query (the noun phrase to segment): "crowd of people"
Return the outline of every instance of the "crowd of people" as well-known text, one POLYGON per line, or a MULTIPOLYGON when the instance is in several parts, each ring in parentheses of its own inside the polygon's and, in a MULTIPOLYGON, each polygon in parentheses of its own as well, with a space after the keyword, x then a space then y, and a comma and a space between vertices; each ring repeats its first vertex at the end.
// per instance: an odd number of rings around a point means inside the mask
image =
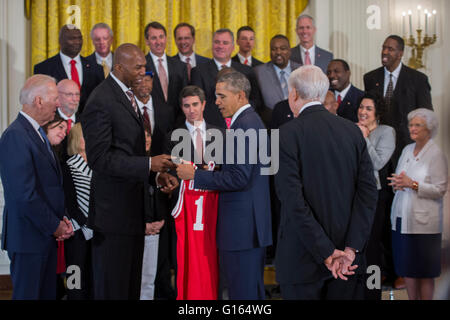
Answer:
POLYGON ((441 273, 441 239, 443 224, 443 198, 447 190, 447 159, 434 140, 439 122, 433 111, 428 76, 403 64, 404 40, 395 34, 387 37, 381 48, 381 67, 364 75, 364 91, 352 85, 350 63, 315 45, 316 26, 313 17, 300 14, 295 25, 300 44, 292 48, 286 35, 274 35, 270 42, 270 61, 264 63, 251 55, 257 37, 251 26, 240 27, 236 35, 227 28, 215 30, 212 39, 212 60, 194 53, 195 28, 184 21, 172 30, 179 52, 173 57, 166 55, 167 29, 156 20, 145 26, 145 39, 150 52, 146 55, 135 44, 123 43, 112 53, 113 31, 105 22, 93 26, 90 36, 96 51, 86 58, 80 55, 84 37, 74 25, 63 25, 59 35, 60 53, 38 64, 20 92, 21 112, 0 138, 0 168, 5 200, 2 247, 10 257, 14 299, 169 299, 265 299, 264 265, 273 263, 283 299, 381 299, 381 288, 368 288, 367 266, 379 266, 382 276, 392 281, 404 278, 409 299, 432 299, 435 279, 441 273), (268 176, 261 172, 268 166, 261 157, 270 143, 258 136, 257 147, 247 142, 239 149, 238 137, 228 135, 241 129, 245 132, 279 130, 279 141, 275 141, 279 154, 272 150, 272 161, 279 156, 278 172, 268 176), (235 42, 240 47, 234 58, 235 42), (243 153, 244 163, 237 160, 243 153))

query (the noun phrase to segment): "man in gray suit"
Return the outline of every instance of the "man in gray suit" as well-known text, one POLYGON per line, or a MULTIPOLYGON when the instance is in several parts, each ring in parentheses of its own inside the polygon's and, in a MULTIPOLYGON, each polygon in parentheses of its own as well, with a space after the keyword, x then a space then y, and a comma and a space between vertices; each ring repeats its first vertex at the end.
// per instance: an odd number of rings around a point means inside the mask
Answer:
POLYGON ((314 20, 310 15, 301 15, 297 18, 296 31, 299 38, 300 44, 291 49, 291 60, 300 63, 300 65, 315 65, 321 68, 326 75, 328 64, 333 58, 333 53, 320 48, 314 44, 314 37, 317 30, 314 20))
POLYGON ((263 99, 265 107, 266 107, 272 110, 277 103, 288 98, 288 88, 287 81, 292 71, 300 67, 300 64, 290 60, 291 54, 289 39, 283 35, 276 35, 271 39, 270 48, 271 62, 256 66, 254 70, 263 99))

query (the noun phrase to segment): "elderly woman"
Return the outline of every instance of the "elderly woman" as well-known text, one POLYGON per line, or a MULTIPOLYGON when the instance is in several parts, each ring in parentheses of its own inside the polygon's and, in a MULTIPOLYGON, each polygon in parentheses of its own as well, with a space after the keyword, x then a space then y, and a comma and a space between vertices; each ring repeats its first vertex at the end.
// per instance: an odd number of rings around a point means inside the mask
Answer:
POLYGON ((71 129, 68 137, 67 152, 69 157, 66 162, 62 167, 66 206, 68 214, 72 222, 75 235, 65 242, 66 251, 66 260, 68 266, 74 265, 79 267, 81 282, 79 287, 70 281, 70 275, 75 270, 68 271, 67 294, 69 300, 85 300, 91 298, 91 274, 92 276, 90 254, 91 256, 91 239, 93 236, 93 231, 86 226, 89 211, 90 185, 92 172, 87 163, 85 148, 85 142, 83 136, 81 124, 77 123, 71 129))
MULTIPOLYGON (((385 214, 389 201, 389 192, 387 182, 387 169, 386 165, 390 159, 395 149, 395 131, 392 127, 384 125, 379 125, 379 120, 384 112, 384 106, 378 96, 367 92, 362 98, 357 113, 359 122, 357 124, 361 130, 367 144, 367 148, 374 168, 374 175, 376 179, 378 194, 378 199, 376 213, 374 220, 370 237, 366 249, 367 266, 373 265, 382 266, 383 259, 382 236, 384 228, 386 214, 385 214)), ((381 300, 381 289, 367 289, 364 297, 368 300, 381 300)))
POLYGON ((443 226, 443 197, 447 190, 448 169, 446 157, 432 138, 436 136, 438 127, 438 119, 433 111, 426 109, 417 109, 408 114, 410 136, 414 143, 406 146, 401 154, 396 171, 392 176, 390 185, 394 188, 395 196, 393 201, 391 214, 394 266, 398 275, 404 277, 408 295, 410 300, 432 300, 434 288, 434 279, 441 274, 441 238, 443 226))

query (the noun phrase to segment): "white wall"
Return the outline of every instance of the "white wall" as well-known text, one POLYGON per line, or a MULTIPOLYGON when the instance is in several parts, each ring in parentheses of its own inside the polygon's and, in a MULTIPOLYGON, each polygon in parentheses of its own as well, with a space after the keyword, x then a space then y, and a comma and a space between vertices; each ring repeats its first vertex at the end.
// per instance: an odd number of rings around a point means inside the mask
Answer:
MULTIPOLYGON (((29 24, 24 15, 24 1, 10 0, 0 0, 0 107, 0 132, 3 132, 6 127, 16 118, 20 108, 18 99, 20 90, 27 76, 30 69, 29 62, 30 51, 29 38, 29 24)), ((0 274, 5 274, 9 273, 9 261, 5 252, 0 251, 0 274)), ((0 226, 1 228, 3 209, 3 190, 0 185, 0 226)))

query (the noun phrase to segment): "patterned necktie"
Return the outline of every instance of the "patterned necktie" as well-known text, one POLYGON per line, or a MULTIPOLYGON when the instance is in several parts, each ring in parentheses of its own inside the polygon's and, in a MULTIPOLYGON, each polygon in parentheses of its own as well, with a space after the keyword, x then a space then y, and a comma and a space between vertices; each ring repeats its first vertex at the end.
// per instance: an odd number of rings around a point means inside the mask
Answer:
POLYGON ((283 93, 284 100, 288 98, 289 93, 288 90, 288 86, 287 81, 285 76, 286 72, 282 70, 280 72, 280 82, 283 93))
POLYGON ((68 135, 71 129, 72 125, 72 119, 68 119, 67 122, 67 135, 68 135))
POLYGON ((133 108, 136 114, 138 114, 137 108, 137 104, 134 97, 134 93, 130 90, 129 90, 125 93, 127 94, 129 98, 133 108))
POLYGON ((202 132, 200 128, 197 128, 196 131, 196 151, 198 155, 199 164, 203 162, 203 145, 202 132))
POLYGON ((312 63, 311 64, 310 54, 308 50, 305 52, 305 65, 311 65, 312 63))
POLYGON ((188 56, 186 59, 187 70, 188 76, 188 80, 190 83, 190 81, 192 66, 190 62, 191 59, 188 56))
POLYGON ((102 60, 102 65, 105 79, 106 78, 107 78, 109 74, 110 70, 110 69, 107 64, 106 61, 107 60, 102 60))
POLYGON ((168 98, 168 79, 166 71, 162 63, 163 59, 159 57, 158 62, 159 62, 158 67, 158 74, 163 92, 165 100, 166 102, 168 98))
POLYGON ((54 155, 52 150, 51 145, 49 141, 45 132, 42 127, 38 127, 40 128, 38 130, 44 140, 45 143, 48 151, 51 156, 53 160, 55 160, 54 155))
POLYGON ((70 62, 71 66, 71 79, 76 82, 79 88, 81 89, 80 81, 79 79, 79 75, 77 69, 75 65, 77 62, 75 60, 71 60, 70 62))
POLYGON ((147 125, 150 130, 150 133, 152 133, 152 127, 148 112, 147 113, 148 107, 144 105, 143 108, 144 111, 143 114, 145 124, 147 125))
POLYGON ((385 97, 385 102, 388 109, 389 110, 391 106, 393 94, 394 89, 393 84, 393 76, 391 72, 390 74, 390 78, 386 92, 385 97))

